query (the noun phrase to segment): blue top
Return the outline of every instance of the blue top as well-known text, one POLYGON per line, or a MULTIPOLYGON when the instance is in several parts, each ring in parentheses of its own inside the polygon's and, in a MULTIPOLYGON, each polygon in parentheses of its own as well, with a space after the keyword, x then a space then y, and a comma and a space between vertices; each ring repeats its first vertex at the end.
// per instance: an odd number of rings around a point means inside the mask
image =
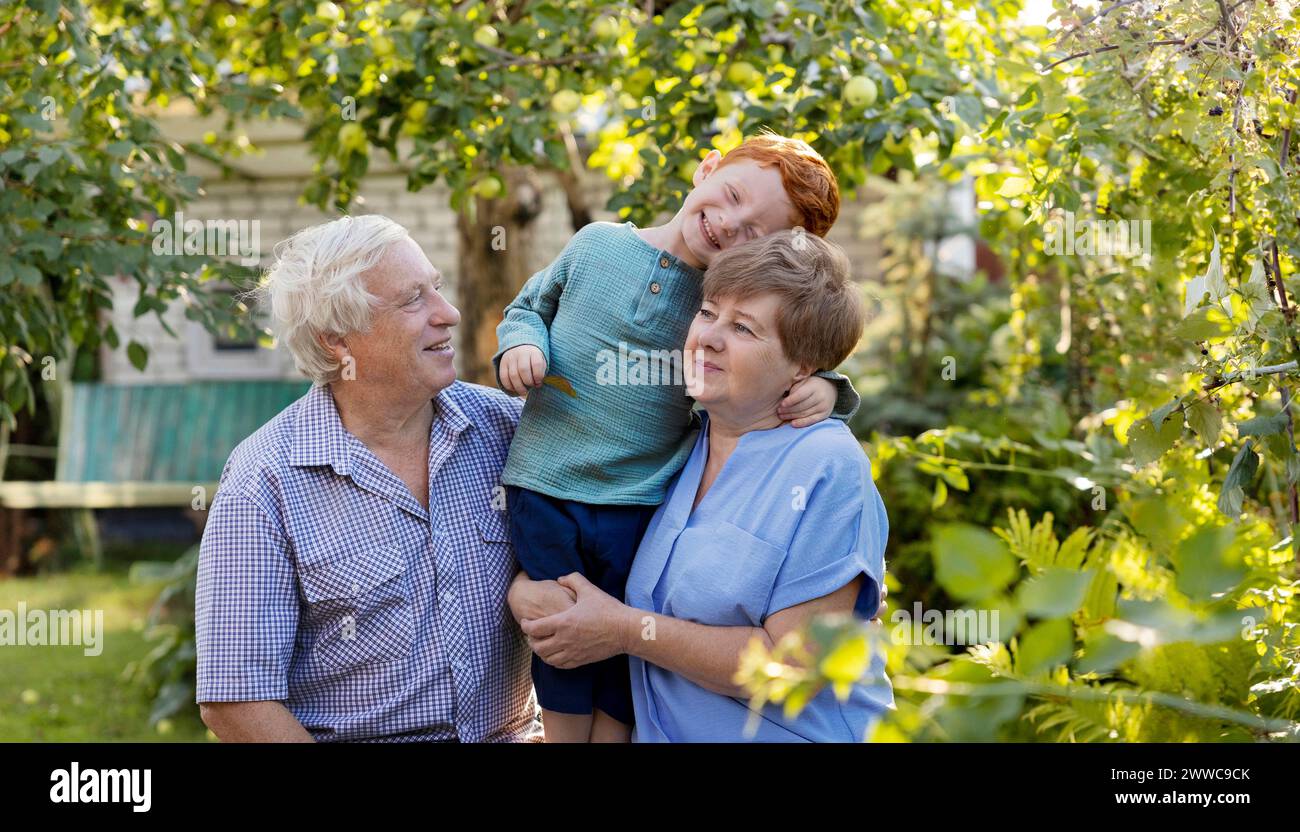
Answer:
MULTIPOLYGON (((691 511, 708 455, 708 416, 683 471, 670 485, 666 501, 655 514, 639 548, 626 587, 626 602, 631 606, 707 625, 760 627, 775 612, 835 592, 860 574, 865 576, 854 612, 867 619, 875 615, 884 574, 888 518, 862 447, 844 424, 829 420, 801 430, 786 426, 744 434, 697 509, 691 511)), ((862 742, 874 720, 894 704, 882 654, 875 652, 870 663, 870 682, 854 685, 847 700, 841 703, 829 687, 810 700, 795 720, 786 720, 779 705, 764 706, 752 736, 745 732, 752 713, 746 701, 708 691, 688 679, 632 656, 630 662, 637 742, 837 741, 862 742)))
MULTIPOLYGON (((531 277, 508 307, 497 330, 499 348, 493 362, 499 372, 500 356, 508 349, 528 343, 539 348, 547 360, 547 374, 566 379, 574 394, 546 384, 529 392, 501 481, 561 499, 601 505, 656 505, 663 501, 668 480, 682 468, 700 425, 684 386, 682 354, 689 327, 701 305, 703 272, 642 240, 632 223, 595 222, 580 228, 553 263, 531 277)), ((840 388, 833 418, 848 419, 860 402, 847 378, 834 372, 819 372, 840 388)))

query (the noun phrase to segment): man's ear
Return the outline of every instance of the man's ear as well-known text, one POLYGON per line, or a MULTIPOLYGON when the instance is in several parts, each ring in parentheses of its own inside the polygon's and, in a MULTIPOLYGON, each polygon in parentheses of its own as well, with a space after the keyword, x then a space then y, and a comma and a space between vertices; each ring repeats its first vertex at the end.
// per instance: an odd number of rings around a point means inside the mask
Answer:
POLYGON ((350 354, 347 344, 342 336, 332 333, 317 333, 317 339, 321 346, 333 356, 337 362, 341 362, 345 356, 350 354))
POLYGON ((698 186, 709 176, 715 171, 722 158, 721 152, 713 148, 698 165, 693 176, 692 183, 694 186, 698 186))

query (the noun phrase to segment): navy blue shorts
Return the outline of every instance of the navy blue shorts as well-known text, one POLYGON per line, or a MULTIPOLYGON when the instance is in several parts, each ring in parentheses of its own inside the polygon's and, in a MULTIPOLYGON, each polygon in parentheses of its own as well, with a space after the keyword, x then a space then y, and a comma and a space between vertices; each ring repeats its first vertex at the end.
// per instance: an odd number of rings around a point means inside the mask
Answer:
MULTIPOLYGON (((531 490, 507 486, 507 499, 511 537, 520 566, 533 580, 554 580, 576 571, 605 592, 622 602, 633 558, 657 506, 596 505, 554 498, 531 490)), ((532 679, 542 709, 569 714, 591 714, 596 708, 625 724, 634 724, 628 657, 621 655, 574 669, 557 669, 532 655, 532 679)))

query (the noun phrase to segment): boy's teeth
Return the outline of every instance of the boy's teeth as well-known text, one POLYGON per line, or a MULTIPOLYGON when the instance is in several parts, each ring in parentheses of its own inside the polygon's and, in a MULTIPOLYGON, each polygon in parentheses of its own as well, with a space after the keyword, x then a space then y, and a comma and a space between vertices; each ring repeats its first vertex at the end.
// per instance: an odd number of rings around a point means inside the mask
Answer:
POLYGON ((707 218, 702 211, 701 215, 702 221, 706 234, 711 242, 715 247, 720 248, 720 244, 713 233, 710 225, 707 220, 707 218))

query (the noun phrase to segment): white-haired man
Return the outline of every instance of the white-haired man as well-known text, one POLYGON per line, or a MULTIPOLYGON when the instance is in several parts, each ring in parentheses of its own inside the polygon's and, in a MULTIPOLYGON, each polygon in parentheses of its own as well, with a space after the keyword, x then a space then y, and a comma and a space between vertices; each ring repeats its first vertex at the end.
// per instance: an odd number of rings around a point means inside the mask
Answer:
POLYGON ((305 229, 281 245, 263 286, 282 340, 314 387, 241 444, 226 464, 201 545, 196 606, 197 698, 205 722, 222 740, 531 741, 540 739, 526 643, 506 608, 506 593, 517 569, 505 522, 499 479, 522 403, 495 390, 456 381, 451 334, 460 314, 441 294, 441 276, 402 227, 381 216, 360 216, 305 229))

